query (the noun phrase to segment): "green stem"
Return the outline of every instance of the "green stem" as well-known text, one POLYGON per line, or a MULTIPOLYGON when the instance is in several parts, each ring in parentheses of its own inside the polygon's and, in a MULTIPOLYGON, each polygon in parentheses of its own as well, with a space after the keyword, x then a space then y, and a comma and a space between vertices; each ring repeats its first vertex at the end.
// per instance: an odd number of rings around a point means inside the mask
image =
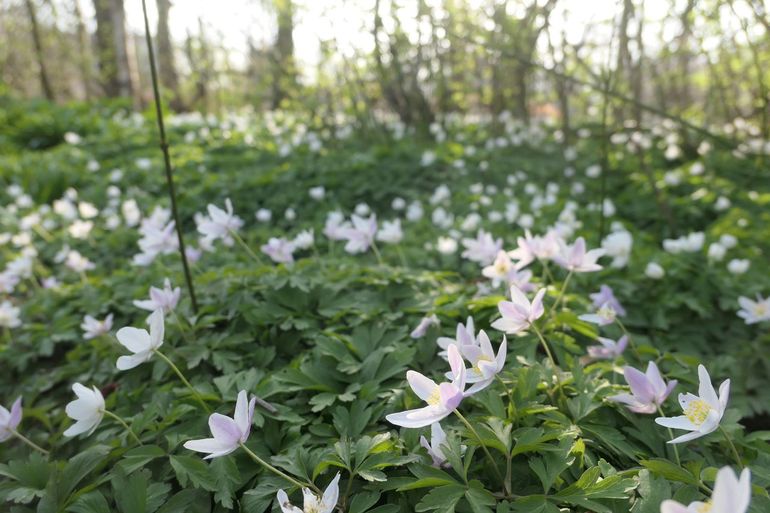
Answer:
POLYGON ((551 309, 551 311, 549 314, 549 319, 555 315, 557 308, 562 300, 566 291, 570 281, 573 274, 573 270, 570 270, 567 275, 563 283, 559 293, 555 302, 551 309))
POLYGON ((246 243, 237 232, 233 230, 229 230, 229 232, 233 237, 246 252, 250 257, 260 265, 264 265, 262 260, 246 243))
POLYGON ((104 414, 109 417, 121 424, 127 431, 131 436, 137 443, 137 444, 141 446, 143 445, 139 438, 125 421, 119 416, 108 410, 104 410, 104 414))
POLYGON ((558 366, 543 335, 542 334, 535 324, 531 324, 532 329, 534 330, 538 337, 553 367, 554 371, 554 375, 558 387, 561 391, 561 385, 559 376, 558 371, 558 366))
POLYGON ((179 328, 182 337, 185 343, 190 344, 190 340, 188 339, 186 329, 185 329, 180 317, 178 315, 175 310, 171 309, 171 314, 179 328))
POLYGON ((728 434, 720 424, 719 429, 723 435, 729 446, 739 468, 743 468, 743 463, 739 454, 733 442, 728 434))
POLYGON ((477 432, 464 416, 457 410, 455 408, 454 412, 456 415, 470 432, 475 436, 478 442, 491 464, 496 475, 503 485, 506 493, 511 493, 508 483, 502 476, 496 462, 484 444, 480 436, 477 432))
POLYGON ((164 159, 165 172, 167 185, 179 248, 179 252, 183 267, 186 283, 189 291, 193 312, 198 314, 198 306, 186 252, 181 223, 178 211, 168 142, 166 137, 160 92, 154 53, 146 5, 146 0, 142 0, 143 15, 146 41, 147 45, 153 90, 157 122, 159 130, 160 146, 164 159))
POLYGON ((261 458, 247 447, 244 443, 240 443, 240 447, 256 462, 268 470, 291 483, 300 488, 311 488, 315 491, 320 494, 320 490, 312 483, 305 483, 301 482, 278 469, 261 458))
POLYGON ((376 257, 378 262, 380 265, 384 265, 384 263, 378 248, 375 241, 373 240, 372 239, 371 246, 371 247, 376 257))
POLYGON ((512 393, 510 389, 502 379, 499 374, 496 374, 495 377, 502 386, 505 391, 509 401, 509 409, 511 412, 514 422, 517 417, 517 413, 515 404, 512 393))
POLYGON ((636 357, 640 360, 642 359, 640 354, 630 334, 624 325, 620 320, 616 314, 615 321, 621 329, 622 333, 626 336, 632 351, 636 357))
POLYGON ((49 452, 33 442, 15 430, 9 430, 13 436, 19 439, 29 446, 47 456, 49 452))
MULTIPOLYGON (((677 465, 681 467, 681 463, 679 454, 677 444, 667 444, 673 446, 674 451, 677 465)), ((670 439, 673 440, 674 436, 673 432, 671 428, 667 428, 670 439)), ((659 404, 657 410, 661 417, 666 417, 662 410, 659 404)))
POLYGON ((155 354, 157 355, 167 363, 177 375, 184 384, 192 393, 198 402, 201 404, 208 414, 211 414, 211 410, 197 391, 184 376, 177 366, 164 354, 158 350, 154 350, 155 354))
POLYGON ((547 260, 544 261, 539 259, 538 260, 541 264, 543 268, 544 274, 547 278, 549 284, 554 282, 555 281, 551 272, 550 273, 549 264, 547 260))

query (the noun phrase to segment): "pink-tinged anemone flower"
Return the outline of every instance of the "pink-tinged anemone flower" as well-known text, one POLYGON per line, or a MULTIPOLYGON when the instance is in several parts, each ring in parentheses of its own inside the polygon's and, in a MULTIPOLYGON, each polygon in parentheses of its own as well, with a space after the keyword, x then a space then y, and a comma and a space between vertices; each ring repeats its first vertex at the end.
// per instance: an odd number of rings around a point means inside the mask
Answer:
POLYGON ((462 354, 464 346, 476 346, 477 342, 474 327, 474 321, 472 317, 468 315, 465 326, 461 323, 457 324, 455 339, 448 337, 438 337, 436 341, 437 344, 442 350, 437 354, 444 359, 448 358, 447 353, 448 347, 453 344, 456 344, 462 354))
POLYGON ((364 218, 354 214, 351 217, 352 227, 342 229, 341 235, 347 242, 344 248, 346 252, 353 254, 362 253, 368 250, 373 243, 378 228, 376 215, 372 214, 369 218, 364 218))
POLYGON ((422 318, 419 323, 415 328, 410 334, 410 337, 414 339, 422 338, 426 334, 428 330, 431 326, 440 324, 438 317, 434 314, 422 318))
POLYGON ((22 398, 19 396, 13 404, 10 411, 0 405, 0 442, 4 442, 10 438, 16 430, 22 419, 23 412, 22 407, 22 398))
POLYGON ((281 488, 277 493, 277 500, 282 512, 283 513, 333 513, 338 501, 340 473, 337 473, 333 480, 329 484, 320 498, 314 494, 308 488, 303 488, 303 510, 291 504, 285 491, 281 488))
POLYGON ((503 242, 501 238, 494 239, 492 234, 479 229, 475 239, 468 238, 462 239, 462 245, 466 248, 461 255, 462 257, 485 266, 493 263, 498 253, 502 248, 503 242))
POLYGON ((590 294, 589 295, 593 303, 594 308, 599 309, 605 304, 607 304, 613 308, 617 315, 622 317, 626 315, 626 311, 615 296, 612 288, 607 285, 601 285, 599 292, 590 294))
POLYGON ((492 327, 508 334, 514 334, 523 331, 532 325, 536 320, 544 314, 543 299, 546 289, 542 288, 536 294, 531 303, 523 292, 515 286, 510 287, 511 301, 502 301, 498 303, 498 308, 502 317, 496 320, 492 323, 492 327))
POLYGON ((601 345, 595 346, 589 346, 587 349, 588 354, 591 359, 599 359, 612 360, 620 357, 626 348, 628 343, 628 337, 625 335, 616 341, 607 338, 599 337, 597 339, 601 345))
MULTIPOLYGON (((505 366, 507 354, 507 342, 504 335, 496 355, 489 338, 485 332, 481 330, 477 338, 477 344, 458 346, 463 357, 471 364, 471 368, 466 371, 466 383, 473 384, 465 393, 466 397, 474 394, 484 389, 491 384, 495 377, 505 366)), ((453 379, 454 376, 447 376, 453 379)))
POLYGON ((698 396, 690 393, 679 395, 679 399, 684 415, 676 417, 660 417, 655 419, 656 423, 665 427, 690 431, 691 432, 678 437, 667 443, 683 443, 706 435, 716 430, 723 416, 729 399, 730 383, 729 378, 720 385, 718 397, 713 386, 708 372, 703 365, 698 365, 699 385, 698 396))
POLYGON ((167 314, 171 312, 176 308, 181 296, 181 288, 177 287, 172 289, 171 284, 169 279, 165 277, 163 289, 158 288, 154 286, 150 288, 149 293, 150 299, 146 300, 134 300, 133 304, 138 308, 152 312, 156 310, 160 309, 167 314))
POLYGON ((718 471, 712 495, 708 502, 695 501, 686 506, 673 500, 665 500, 661 505, 660 513, 746 513, 750 503, 752 491, 750 482, 751 478, 750 470, 747 468, 742 471, 739 479, 730 467, 723 467, 718 471))
POLYGON ((446 442, 447 437, 439 422, 434 422, 431 426, 431 435, 430 442, 423 436, 420 437, 420 445, 427 450, 429 456, 431 457, 433 466, 439 468, 447 464, 446 456, 444 454, 442 447, 446 442))
POLYGON ((517 241, 518 247, 508 253, 511 258, 518 261, 514 267, 518 270, 522 269, 536 260, 545 261, 552 259, 559 251, 559 242, 561 238, 556 231, 551 230, 544 236, 532 236, 529 230, 525 230, 525 237, 518 237, 517 241))
POLYGON ((284 238, 279 238, 271 237, 268 241, 268 243, 261 246, 261 251, 267 255, 276 263, 281 263, 290 264, 294 262, 294 258, 293 253, 295 249, 293 242, 284 238))
POLYGON ((209 425, 213 438, 188 441, 183 446, 188 449, 197 452, 210 453, 203 459, 210 459, 227 455, 234 451, 249 438, 256 401, 256 396, 248 400, 247 391, 243 390, 238 394, 233 418, 217 413, 212 414, 209 418, 209 425))
POLYGON ((611 324, 615 322, 617 316, 616 312, 610 303, 605 303, 594 313, 584 314, 577 317, 581 320, 602 326, 611 324))
POLYGON ((108 333, 112 327, 113 323, 113 314, 108 314, 104 320, 100 321, 90 315, 86 315, 83 320, 80 327, 84 332, 84 339, 89 340, 108 333))
POLYGON ((657 366, 654 362, 649 362, 646 373, 629 366, 624 367, 624 376, 631 389, 631 394, 625 393, 612 396, 607 400, 624 404, 633 412, 643 414, 654 414, 666 400, 677 384, 676 379, 666 383, 662 377, 657 366))
POLYGON ((558 254, 554 255, 553 260, 559 265, 572 272, 593 272, 601 270, 603 267, 595 262, 606 253, 604 249, 594 249, 586 252, 586 244, 583 237, 578 237, 574 243, 570 246, 561 241, 560 246, 560 250, 558 254))
POLYGON ((157 349, 161 347, 164 341, 165 326, 164 321, 163 311, 159 309, 151 314, 148 319, 150 330, 141 329, 132 327, 122 327, 116 334, 116 338, 120 344, 133 353, 132 355, 124 356, 119 357, 116 363, 117 370, 130 370, 145 362, 150 360, 157 349))
POLYGON ((451 345, 448 349, 448 358, 452 374, 455 377, 452 382, 444 382, 438 385, 431 379, 415 371, 407 371, 407 380, 414 393, 421 399, 429 404, 425 407, 386 415, 386 420, 398 426, 410 428, 417 428, 424 427, 441 420, 448 416, 457 408, 464 398, 464 393, 466 372, 462 357, 457 346, 451 345))
POLYGON ((225 201, 225 208, 224 210, 212 204, 207 205, 208 216, 200 216, 197 228, 208 246, 220 238, 225 246, 231 246, 234 242, 231 234, 242 227, 244 223, 242 219, 234 214, 233 205, 228 197, 225 201))

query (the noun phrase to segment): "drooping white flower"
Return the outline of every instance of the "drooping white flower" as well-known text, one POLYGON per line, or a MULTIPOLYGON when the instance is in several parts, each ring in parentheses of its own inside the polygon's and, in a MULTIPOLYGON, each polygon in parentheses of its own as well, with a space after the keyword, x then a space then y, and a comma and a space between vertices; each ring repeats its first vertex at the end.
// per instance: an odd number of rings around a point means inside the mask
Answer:
POLYGON ((88 340, 107 334, 113 326, 113 314, 109 313, 106 318, 100 321, 90 315, 86 315, 83 320, 80 327, 84 332, 84 339, 88 340))
POLYGON ((496 355, 489 338, 482 329, 476 339, 477 344, 465 344, 461 346, 456 346, 460 349, 462 356, 470 363, 471 368, 466 371, 466 382, 473 385, 464 392, 466 396, 472 395, 484 389, 490 385, 498 373, 502 371, 506 363, 507 351, 507 342, 504 335, 496 355))
POLYGON ((281 488, 277 493, 277 501, 283 513, 333 513, 337 505, 339 492, 339 485, 340 473, 337 473, 320 498, 307 488, 303 488, 303 510, 291 504, 285 491, 281 488))
POLYGON ((350 223, 346 222, 343 214, 338 211, 330 211, 327 215, 323 232, 324 235, 331 240, 340 240, 344 239, 345 230, 351 228, 350 223))
POLYGON ((679 401, 685 415, 674 417, 660 417, 655 419, 656 423, 665 427, 690 431, 691 432, 678 437, 667 443, 683 443, 707 435, 717 429, 727 406, 730 388, 730 379, 725 380, 720 386, 718 396, 713 386, 708 372, 703 365, 698 365, 699 386, 698 395, 690 394, 679 394, 679 401))
POLYGON ((73 250, 68 252, 65 263, 65 266, 73 271, 78 273, 82 273, 89 270, 93 270, 96 266, 90 260, 79 253, 78 251, 73 250))
POLYGON ((445 457, 442 447, 446 442, 447 437, 439 422, 434 422, 431 426, 431 437, 429 442, 424 436, 420 436, 420 445, 427 450, 428 453, 432 460, 432 465, 437 468, 447 465, 446 455, 445 457))
POLYGON ((707 502, 695 501, 686 506, 676 501, 666 499, 661 505, 660 513, 746 513, 750 504, 752 492, 750 483, 751 477, 750 469, 745 468, 738 478, 730 467, 722 467, 717 474, 713 492, 711 497, 707 502))
POLYGON ((721 244, 716 242, 709 245, 707 256, 710 261, 718 262, 723 260, 727 252, 727 248, 721 244))
POLYGON ((209 420, 209 427, 213 438, 187 441, 183 444, 185 448, 196 452, 209 453, 203 459, 210 459, 227 455, 234 451, 249 438, 256 401, 256 396, 249 401, 246 390, 241 390, 237 397, 235 412, 233 418, 217 413, 210 415, 209 420))
POLYGON ((561 238, 556 231, 552 230, 548 231, 545 236, 533 236, 527 229, 524 237, 518 237, 517 241, 518 247, 508 253, 512 259, 517 260, 516 268, 520 270, 536 260, 545 261, 552 259, 559 251, 561 238))
POLYGON ((116 363, 117 370, 130 370, 151 359, 155 351, 163 345, 165 328, 164 322, 163 311, 159 308, 151 314, 148 319, 150 330, 131 327, 122 327, 116 334, 116 338, 120 344, 133 353, 132 355, 124 356, 119 357, 116 363))
POLYGON ((472 317, 468 315, 465 326, 462 322, 457 324, 455 338, 441 336, 437 338, 436 342, 441 350, 438 355, 447 360, 447 351, 450 345, 457 345, 461 353, 464 346, 473 346, 477 345, 476 335, 474 328, 474 321, 472 317))
POLYGON ((63 434, 68 437, 73 437, 83 433, 91 434, 99 425, 104 415, 105 409, 105 404, 104 399, 101 393, 95 386, 91 389, 87 388, 79 383, 74 383, 72 389, 78 398, 67 404, 65 410, 66 414, 76 422, 66 430, 63 434))
POLYGON ((299 232, 291 242, 295 249, 303 250, 310 248, 314 245, 314 232, 312 228, 299 232))

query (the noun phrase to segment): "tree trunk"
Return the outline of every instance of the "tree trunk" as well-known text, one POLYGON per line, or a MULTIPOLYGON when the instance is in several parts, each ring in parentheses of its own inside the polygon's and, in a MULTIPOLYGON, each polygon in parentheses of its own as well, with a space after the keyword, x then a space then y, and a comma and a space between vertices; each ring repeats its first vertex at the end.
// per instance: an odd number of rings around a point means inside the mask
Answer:
POLYGON ((76 24, 79 59, 79 65, 84 94, 86 100, 92 99, 92 59, 88 33, 86 27, 80 5, 80 0, 72 0, 73 10, 73 14, 76 20, 76 24))
POLYGON ((179 94, 178 85, 178 77, 175 64, 173 44, 170 37, 169 20, 169 12, 172 5, 171 0, 157 0, 158 12, 158 21, 156 38, 157 42, 156 46, 159 69, 160 81, 162 85, 173 93, 170 103, 171 107, 176 110, 180 110, 184 108, 179 94))
POLYGON ((295 82, 296 75, 294 63, 294 50, 293 31, 294 27, 293 6, 292 0, 274 0, 277 17, 278 32, 274 48, 274 59, 275 69, 273 75, 273 89, 272 108, 278 108, 283 100, 288 96, 288 91, 292 89, 295 82))
POLYGON ((31 26, 33 39, 35 48, 35 52, 39 68, 39 74, 42 90, 46 98, 50 101, 54 101, 54 96, 44 59, 44 54, 40 32, 36 14, 36 10, 32 0, 25 0, 25 3, 31 26))
POLYGON ((93 0, 96 14, 97 27, 96 36, 100 79, 105 94, 110 97, 126 96, 131 98, 133 89, 128 58, 125 23, 125 14, 123 0, 93 0))

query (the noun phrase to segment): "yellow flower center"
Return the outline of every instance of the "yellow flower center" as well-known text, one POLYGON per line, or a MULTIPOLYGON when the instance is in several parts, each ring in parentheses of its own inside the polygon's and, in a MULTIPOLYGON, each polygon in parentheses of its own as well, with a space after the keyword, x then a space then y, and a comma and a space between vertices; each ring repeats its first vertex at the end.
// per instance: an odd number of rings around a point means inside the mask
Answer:
POLYGON ((435 387, 426 401, 429 405, 433 406, 437 406, 440 402, 440 394, 439 387, 435 387))
POLYGON ((754 316, 759 317, 763 317, 767 315, 768 313, 769 308, 770 308, 767 303, 763 302, 759 303, 758 303, 754 306, 753 311, 754 316))
POLYGON ((494 361, 490 358, 484 355, 482 355, 477 361, 473 368, 473 370, 479 373, 479 374, 483 374, 480 368, 480 364, 483 362, 490 362, 494 361))
POLYGON ((694 424, 698 426, 704 423, 709 413, 713 408, 708 403, 701 399, 690 401, 684 411, 684 415, 694 424))
POLYGON ((495 263, 495 270, 497 274, 502 275, 507 274, 508 270, 508 266, 506 261, 502 261, 495 263))

